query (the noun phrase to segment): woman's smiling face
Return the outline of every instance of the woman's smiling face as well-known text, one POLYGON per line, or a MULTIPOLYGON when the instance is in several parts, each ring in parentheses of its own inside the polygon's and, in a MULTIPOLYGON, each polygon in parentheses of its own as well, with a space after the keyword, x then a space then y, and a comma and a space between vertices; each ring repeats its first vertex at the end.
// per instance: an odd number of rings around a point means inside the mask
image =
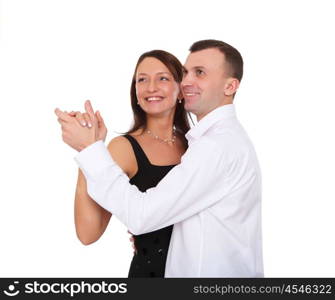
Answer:
POLYGON ((180 92, 179 84, 175 80, 168 68, 159 60, 153 57, 147 57, 139 64, 136 73, 136 93, 139 104, 145 113, 152 115, 174 113, 177 99, 180 92))

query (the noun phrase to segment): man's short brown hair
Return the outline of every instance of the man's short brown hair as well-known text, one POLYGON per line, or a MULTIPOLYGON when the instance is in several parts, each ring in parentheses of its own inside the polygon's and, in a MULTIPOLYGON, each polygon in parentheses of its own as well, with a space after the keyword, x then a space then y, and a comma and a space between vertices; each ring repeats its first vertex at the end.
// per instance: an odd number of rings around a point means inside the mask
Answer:
POLYGON ((243 74, 243 61, 242 57, 240 53, 237 49, 226 43, 218 40, 209 39, 207 40, 203 40, 195 42, 190 48, 189 50, 191 53, 206 49, 215 48, 224 54, 226 63, 227 63, 228 67, 229 76, 233 77, 241 81, 243 74))

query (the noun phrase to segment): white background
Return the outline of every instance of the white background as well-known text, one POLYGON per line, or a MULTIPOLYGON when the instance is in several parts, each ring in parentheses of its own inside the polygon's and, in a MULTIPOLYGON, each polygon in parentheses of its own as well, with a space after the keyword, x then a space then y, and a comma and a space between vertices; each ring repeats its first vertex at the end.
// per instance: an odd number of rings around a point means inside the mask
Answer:
POLYGON ((334 211, 335 192, 334 95, 335 47, 333 1, 194 1, 153 1, 15 0, 2 0, 0 4, 0 125, 1 132, 0 161, 0 276, 120 276, 127 276, 132 253, 126 228, 114 217, 102 238, 93 245, 84 246, 76 239, 73 216, 74 191, 78 169, 73 159, 76 152, 61 142, 60 129, 53 112, 55 106, 67 110, 82 110, 84 100, 91 99, 95 108, 100 109, 109 129, 108 139, 128 129, 132 119, 129 92, 132 73, 139 55, 147 50, 162 49, 172 52, 184 62, 191 44, 199 39, 213 38, 225 41, 239 49, 245 60, 244 78, 235 100, 239 118, 249 133, 257 150, 263 173, 263 225, 265 277, 286 277, 335 276, 335 226, 334 211))

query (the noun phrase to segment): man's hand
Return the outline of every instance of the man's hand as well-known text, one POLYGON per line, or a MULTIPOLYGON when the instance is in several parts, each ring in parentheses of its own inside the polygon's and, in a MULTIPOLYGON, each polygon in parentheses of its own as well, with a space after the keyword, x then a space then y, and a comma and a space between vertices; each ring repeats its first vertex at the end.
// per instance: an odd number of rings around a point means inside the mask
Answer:
POLYGON ((62 111, 57 108, 55 112, 58 118, 58 122, 61 124, 63 141, 71 147, 78 151, 80 151, 99 140, 98 129, 98 119, 96 118, 92 107, 90 101, 85 101, 85 108, 86 112, 89 116, 92 123, 90 128, 84 127, 80 125, 76 118, 73 117, 62 111))
MULTIPOLYGON (((75 112, 73 111, 69 113, 69 115, 75 118, 78 122, 80 124, 84 127, 86 127, 91 128, 93 123, 88 113, 82 113, 78 111, 75 112)), ((107 134, 107 129, 105 125, 104 121, 99 111, 96 111, 95 114, 98 124, 98 140, 100 140, 105 141, 107 134)))
POLYGON ((129 239, 132 245, 132 246, 134 252, 134 256, 135 255, 137 254, 137 250, 135 244, 135 239, 133 234, 128 230, 127 232, 132 236, 129 238, 129 239))

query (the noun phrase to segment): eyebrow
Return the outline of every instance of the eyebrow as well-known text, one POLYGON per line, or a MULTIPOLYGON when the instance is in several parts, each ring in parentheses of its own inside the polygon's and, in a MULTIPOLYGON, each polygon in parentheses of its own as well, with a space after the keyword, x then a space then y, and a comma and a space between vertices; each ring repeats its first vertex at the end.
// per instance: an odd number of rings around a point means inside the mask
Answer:
MULTIPOLYGON (((155 74, 160 74, 158 75, 162 74, 165 74, 172 75, 168 72, 159 72, 155 74)), ((149 75, 146 73, 138 73, 138 75, 149 75)))
POLYGON ((203 66, 196 66, 192 67, 192 69, 205 69, 205 67, 203 66))
MULTIPOLYGON (((207 69, 203 66, 195 66, 191 68, 191 70, 198 69, 207 69)), ((187 68, 183 66, 183 73, 187 73, 190 71, 186 69, 187 68)))

